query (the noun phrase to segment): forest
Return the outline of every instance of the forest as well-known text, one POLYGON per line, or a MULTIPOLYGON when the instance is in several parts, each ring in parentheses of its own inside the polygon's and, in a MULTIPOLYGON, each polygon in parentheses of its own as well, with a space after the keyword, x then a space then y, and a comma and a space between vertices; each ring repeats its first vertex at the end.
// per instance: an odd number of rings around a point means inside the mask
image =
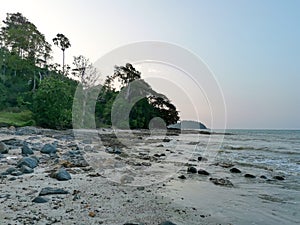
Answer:
POLYGON ((126 122, 131 129, 148 129, 150 121, 154 118, 159 117, 164 121, 165 125, 174 124, 179 120, 179 113, 176 108, 165 95, 156 92, 142 78, 142 74, 129 62, 124 65, 115 65, 114 73, 106 76, 103 82, 99 84, 99 75, 96 69, 87 57, 81 55, 73 57, 72 65, 65 64, 65 55, 72 46, 70 39, 60 32, 52 39, 52 43, 47 42, 45 35, 40 32, 37 27, 24 16, 19 13, 8 13, 0 29, 0 126, 35 126, 54 129, 72 129, 72 122, 76 117, 73 112, 75 91, 79 88, 84 93, 89 93, 94 89, 100 90, 97 96, 92 118, 97 127, 109 127, 113 125, 119 128, 126 128, 126 122), (62 63, 53 62, 52 48, 59 48, 62 53, 62 63), (112 110, 115 106, 114 111, 125 115, 112 115, 112 110))

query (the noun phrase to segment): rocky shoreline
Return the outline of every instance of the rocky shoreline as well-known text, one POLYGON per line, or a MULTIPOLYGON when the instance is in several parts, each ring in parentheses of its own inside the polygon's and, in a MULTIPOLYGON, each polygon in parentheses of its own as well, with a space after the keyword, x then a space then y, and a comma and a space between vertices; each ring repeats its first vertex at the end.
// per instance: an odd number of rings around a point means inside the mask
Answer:
MULTIPOLYGON (((148 131, 135 131, 134 135, 124 131, 116 135, 111 129, 102 129, 96 135, 86 132, 78 138, 72 130, 60 131, 30 127, 16 128, 0 128, 0 218, 1 224, 132 224, 161 224, 165 225, 180 224, 222 224, 214 216, 202 209, 182 204, 175 203, 174 199, 166 197, 173 180, 185 180, 196 174, 201 177, 209 177, 208 181, 216 185, 232 188, 234 184, 227 178, 216 177, 198 166, 210 163, 204 156, 187 155, 172 147, 172 142, 178 141, 178 133, 174 132, 161 134, 161 138, 153 138, 148 131)), ((230 173, 242 173, 239 169, 225 163, 221 163, 214 165, 225 169, 230 173)), ((245 173, 245 178, 255 178, 255 176, 245 173)), ((284 177, 278 176, 274 180, 284 180, 284 177)))

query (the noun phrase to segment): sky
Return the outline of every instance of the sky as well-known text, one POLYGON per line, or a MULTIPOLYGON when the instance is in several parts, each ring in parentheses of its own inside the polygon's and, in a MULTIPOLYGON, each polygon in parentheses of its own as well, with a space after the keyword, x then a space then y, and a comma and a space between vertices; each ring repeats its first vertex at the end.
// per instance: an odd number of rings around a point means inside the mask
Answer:
MULTIPOLYGON (((212 0, 208 1, 196 0, 177 1, 167 0, 128 0, 124 1, 108 0, 1 0, 0 19, 4 20, 7 13, 20 12, 32 22, 44 34, 49 43, 57 33, 62 33, 69 38, 72 46, 66 52, 67 62, 71 65, 73 56, 83 55, 87 57, 93 62, 117 48, 132 43, 144 41, 158 41, 174 44, 190 51, 205 63, 213 75, 224 98, 226 124, 226 128, 261 129, 300 129, 300 1, 294 0, 285 1, 274 0, 254 1, 236 0, 212 0)), ((185 119, 193 119, 189 113, 192 109, 180 102, 180 96, 172 96, 172 100, 185 119)), ((211 125, 210 110, 207 104, 203 109, 201 121, 211 125)), ((61 62, 61 53, 57 47, 53 46, 53 55, 56 62, 61 62)), ((173 83, 178 86, 179 82, 175 79, 173 83)), ((196 100, 193 95, 190 100, 196 100)), ((207 96, 208 100, 214 96, 207 96)))

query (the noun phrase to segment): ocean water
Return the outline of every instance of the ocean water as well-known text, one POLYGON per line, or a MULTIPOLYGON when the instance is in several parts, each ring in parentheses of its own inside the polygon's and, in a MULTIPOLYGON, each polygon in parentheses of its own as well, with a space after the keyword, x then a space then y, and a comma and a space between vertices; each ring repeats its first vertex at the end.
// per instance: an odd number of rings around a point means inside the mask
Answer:
MULTIPOLYGON (((233 135, 225 135, 223 140, 219 135, 204 136, 206 135, 181 134, 179 142, 185 140, 185 143, 196 143, 195 154, 209 157, 209 162, 205 164, 201 164, 196 166, 204 168, 211 173, 211 177, 227 178, 234 184, 233 188, 217 186, 211 183, 207 177, 195 176, 191 177, 185 181, 174 180, 170 190, 169 196, 175 199, 183 198, 189 207, 196 206, 211 214, 211 217, 221 224, 237 224, 241 225, 254 224, 270 225, 279 224, 300 224, 300 130, 226 130, 233 135), (224 168, 216 165, 219 163, 230 163, 243 172, 239 174, 230 173, 230 168, 224 168), (244 178, 246 172, 257 176, 254 179, 244 178), (273 176, 282 176, 285 180, 276 180, 273 176), (266 179, 259 177, 263 175, 266 179)), ((205 224, 205 221, 198 221, 199 224, 205 224)), ((198 224, 195 221, 189 221, 192 224, 198 224)), ((188 221, 180 221, 178 222, 184 223, 188 221)))

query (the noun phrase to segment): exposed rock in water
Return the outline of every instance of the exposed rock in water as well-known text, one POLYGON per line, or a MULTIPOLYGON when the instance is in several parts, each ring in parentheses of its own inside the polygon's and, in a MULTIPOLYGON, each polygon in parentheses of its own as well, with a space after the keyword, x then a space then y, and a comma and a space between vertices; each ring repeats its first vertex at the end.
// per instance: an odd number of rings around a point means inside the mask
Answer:
POLYGON ((282 176, 273 176, 273 179, 280 180, 284 180, 286 179, 282 176))
POLYGON ((39 194, 39 196, 49 195, 60 194, 69 194, 69 192, 63 189, 59 188, 45 187, 47 188, 43 188, 39 194))
POLYGON ((221 178, 210 178, 209 180, 215 184, 216 185, 231 187, 233 187, 233 185, 231 181, 227 179, 221 178))
POLYGON ((195 167, 191 166, 192 167, 188 167, 187 170, 188 173, 197 173, 197 169, 195 167))
POLYGON ((202 169, 199 169, 198 172, 198 174, 203 175, 209 175, 209 172, 206 171, 202 169))
POLYGON ((71 179, 71 175, 63 168, 58 169, 60 170, 51 173, 50 176, 51 177, 57 179, 59 181, 66 181, 71 179))
POLYGON ((241 171, 237 168, 231 168, 230 171, 232 173, 241 173, 241 171))
POLYGON ((38 166, 38 162, 35 158, 31 157, 25 157, 21 159, 20 159, 18 163, 17 162, 17 167, 22 167, 24 165, 33 169, 34 168, 38 166))
POLYGON ((261 175, 260 178, 262 179, 266 179, 268 178, 264 175, 261 175))
POLYGON ((176 225, 176 224, 170 221, 165 221, 159 224, 160 225, 176 225))
POLYGON ((41 150, 40 152, 46 154, 55 154, 57 151, 56 145, 50 144, 45 144, 41 150))
POLYGON ((32 200, 32 202, 37 203, 45 203, 49 201, 49 199, 47 198, 41 197, 39 196, 35 198, 32 200))
POLYGON ((256 176, 251 174, 245 174, 244 177, 247 178, 256 178, 256 176))
POLYGON ((9 148, 7 147, 5 143, 1 142, 0 143, 0 154, 7 154, 9 152, 9 148))

